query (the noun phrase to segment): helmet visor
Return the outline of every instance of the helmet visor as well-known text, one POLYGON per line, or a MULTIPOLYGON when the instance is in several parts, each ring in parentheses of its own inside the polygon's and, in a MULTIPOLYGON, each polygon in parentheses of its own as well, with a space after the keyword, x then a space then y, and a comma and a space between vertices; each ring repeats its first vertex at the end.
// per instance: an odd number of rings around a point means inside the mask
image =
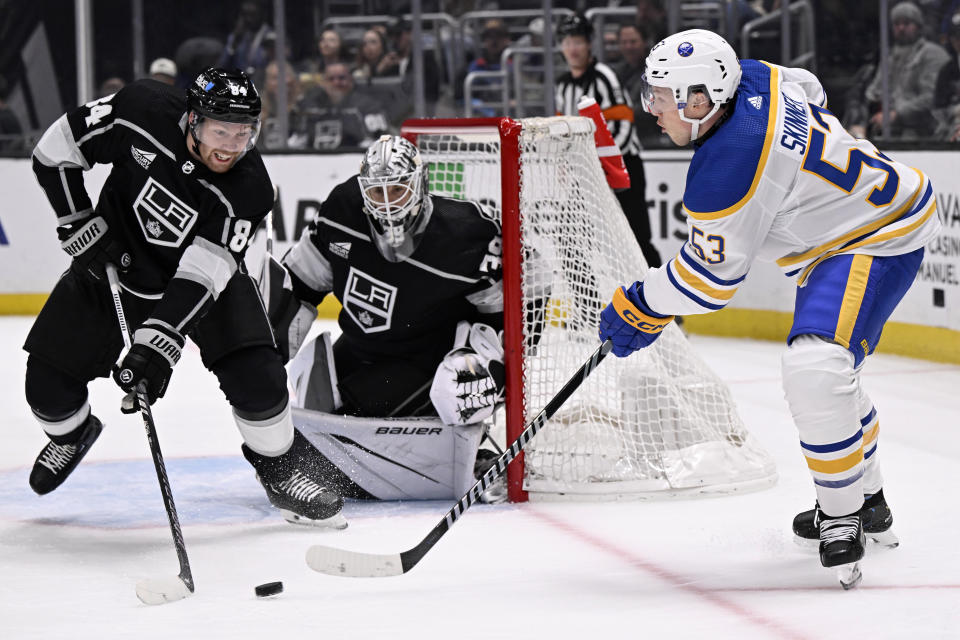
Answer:
POLYGON ((654 115, 658 115, 672 110, 676 111, 687 105, 677 103, 674 92, 671 88, 662 86, 656 86, 649 83, 646 74, 642 74, 640 84, 640 93, 642 105, 645 112, 654 115))
POLYGON ((229 122, 200 115, 195 112, 195 117, 191 125, 192 131, 199 142, 213 149, 234 153, 245 153, 255 146, 259 132, 260 126, 259 118, 249 123, 229 122))

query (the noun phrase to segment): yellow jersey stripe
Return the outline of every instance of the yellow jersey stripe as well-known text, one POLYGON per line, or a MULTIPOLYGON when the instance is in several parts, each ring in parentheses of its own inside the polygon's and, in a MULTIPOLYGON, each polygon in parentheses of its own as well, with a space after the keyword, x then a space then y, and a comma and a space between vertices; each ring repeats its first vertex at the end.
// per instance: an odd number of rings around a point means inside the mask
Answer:
POLYGON ((747 193, 736 203, 722 210, 711 212, 698 212, 692 211, 683 205, 684 211, 692 218, 698 220, 714 220, 722 218, 734 213, 740 209, 752 198, 762 179, 772 146, 778 119, 780 99, 779 80, 779 70, 775 67, 764 62, 770 69, 770 104, 768 112, 768 122, 763 146, 763 150, 750 187, 747 193))
POLYGON ((821 473, 833 474, 842 473, 850 470, 863 461, 863 446, 845 457, 833 460, 822 460, 805 456, 809 468, 813 471, 821 473))
POLYGON ((887 216, 872 222, 862 227, 853 230, 829 242, 809 250, 799 255, 785 257, 775 260, 780 267, 787 267, 807 261, 839 245, 843 244, 860 236, 874 231, 894 222, 912 208, 919 196, 925 191, 926 183, 926 177, 919 171, 914 169, 921 178, 920 186, 905 204, 887 216))
POLYGON ((931 198, 931 205, 927 211, 919 219, 908 225, 899 229, 872 236, 850 246, 830 252, 822 256, 806 267, 797 282, 798 286, 802 286, 812 269, 824 260, 839 254, 853 251, 873 243, 881 242, 906 235, 912 232, 927 222, 934 212, 936 212, 936 203, 935 199, 931 198))
POLYGON ((725 290, 717 289, 706 284, 683 265, 679 259, 674 258, 673 263, 675 271, 686 284, 700 292, 708 296, 717 300, 728 300, 732 298, 737 290, 736 288, 725 290))
POLYGON ((873 258, 866 255, 855 255, 851 263, 848 280, 843 296, 835 332, 834 340, 845 348, 849 348, 851 338, 864 296, 873 258))

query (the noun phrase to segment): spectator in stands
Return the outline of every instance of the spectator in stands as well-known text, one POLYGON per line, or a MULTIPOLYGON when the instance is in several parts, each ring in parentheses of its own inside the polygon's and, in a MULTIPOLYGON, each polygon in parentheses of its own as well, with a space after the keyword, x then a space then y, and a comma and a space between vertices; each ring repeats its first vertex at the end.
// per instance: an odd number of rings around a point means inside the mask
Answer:
POLYGON ((480 38, 481 46, 480 56, 474 59, 468 66, 467 72, 480 71, 500 70, 500 59, 503 52, 510 44, 509 32, 502 20, 495 19, 486 21, 481 32, 480 38))
POLYGON ((265 47, 265 38, 274 31, 266 22, 263 4, 258 0, 244 0, 240 4, 240 8, 236 24, 227 41, 217 65, 222 68, 238 68, 250 75, 263 70, 270 58, 265 47))
POLYGON ((397 127, 408 117, 428 117, 432 115, 436 104, 439 98, 441 74, 433 50, 423 49, 423 66, 424 96, 427 113, 414 114, 414 79, 412 57, 413 48, 412 25, 409 21, 401 20, 391 26, 389 32, 394 47, 383 59, 388 63, 383 70, 383 77, 394 77, 399 79, 399 89, 389 108, 390 122, 397 127))
POLYGON ((114 94, 124 87, 126 83, 124 79, 119 77, 111 77, 104 80, 100 85, 95 96, 96 99, 102 98, 114 94))
POLYGON ((645 61, 649 47, 647 39, 642 28, 636 24, 625 24, 620 26, 617 35, 617 42, 620 60, 613 68, 622 86, 623 90, 630 98, 634 111, 634 126, 638 135, 641 140, 657 140, 661 138, 661 131, 654 119, 644 116, 640 100, 641 80, 645 67, 645 61))
POLYGON ((358 53, 356 67, 353 72, 354 80, 369 82, 372 78, 382 76, 384 71, 393 63, 386 58, 387 50, 387 41, 384 33, 377 29, 371 28, 364 33, 358 53))
POLYGON ((286 94, 288 118, 288 139, 284 140, 279 132, 278 111, 278 89, 280 88, 279 67, 274 59, 267 64, 265 71, 265 78, 261 95, 262 106, 261 111, 261 129, 258 141, 258 146, 263 149, 281 149, 290 145, 290 138, 294 137, 293 127, 298 123, 299 108, 299 102, 301 98, 301 89, 298 76, 289 62, 285 62, 286 68, 286 94))
POLYGON ((624 89, 630 96, 635 105, 639 104, 639 97, 641 77, 644 72, 645 59, 648 51, 648 44, 641 27, 636 24, 625 24, 620 26, 617 36, 617 46, 620 57, 620 62, 614 65, 614 69, 624 89))
MULTIPOLYGON (((924 19, 922 12, 913 2, 903 1, 894 6, 890 12, 893 40, 889 58, 890 111, 887 116, 891 126, 891 135, 898 137, 910 137, 927 136, 933 134, 935 122, 932 112, 935 85, 939 70, 948 61, 948 56, 942 47, 924 38, 922 34, 924 19)), ((882 132, 882 80, 881 69, 878 65, 873 79, 867 87, 863 98, 871 115, 866 122, 851 123, 850 133, 858 137, 876 136, 882 132)))
POLYGON ((23 131, 21 125, 17 116, 5 101, 8 94, 8 86, 4 77, 0 76, 0 151, 10 151, 22 149, 23 145, 22 135, 23 131))
MULTIPOLYGON (((501 55, 510 43, 509 31, 501 19, 492 19, 485 23, 480 35, 480 55, 470 62, 463 77, 474 71, 501 71, 501 55)), ((474 111, 476 115, 490 117, 502 115, 502 107, 483 106, 483 104, 500 99, 503 80, 480 78, 473 82, 474 93, 472 99, 474 103, 474 111)))
POLYGON ((150 78, 169 85, 174 85, 177 74, 177 66, 170 58, 157 58, 150 64, 149 71, 150 78))
POLYGON ((186 88, 197 76, 200 72, 208 68, 215 67, 224 49, 223 42, 214 38, 202 36, 190 38, 182 42, 177 48, 174 58, 178 71, 176 86, 186 88))
POLYGON ((347 55, 341 35, 336 29, 330 27, 323 30, 317 43, 318 55, 301 62, 301 72, 310 73, 324 73, 328 64, 346 60, 347 55))
POLYGON ((951 19, 948 34, 948 44, 950 56, 946 64, 942 67, 937 78, 934 99, 935 113, 940 123, 936 132, 936 137, 952 142, 960 142, 960 12, 953 14, 951 19))
POLYGON ((315 88, 305 95, 300 105, 300 113, 292 129, 298 137, 290 142, 292 147, 319 149, 334 149, 342 147, 366 147, 378 136, 389 131, 384 107, 368 94, 358 91, 347 63, 339 62, 327 65, 326 76, 327 88, 315 88))
POLYGON ((656 43, 666 37, 668 28, 666 11, 663 4, 663 0, 637 0, 636 22, 649 36, 650 41, 656 43))

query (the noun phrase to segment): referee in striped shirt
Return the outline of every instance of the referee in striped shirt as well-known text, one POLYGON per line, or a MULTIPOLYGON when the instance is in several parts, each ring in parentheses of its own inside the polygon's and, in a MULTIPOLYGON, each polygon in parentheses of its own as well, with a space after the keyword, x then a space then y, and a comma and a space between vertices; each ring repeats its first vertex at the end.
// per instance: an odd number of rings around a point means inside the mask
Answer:
POLYGON ((557 39, 570 70, 558 78, 556 88, 556 103, 560 115, 578 115, 578 101, 584 94, 593 97, 602 110, 610 131, 622 154, 630 178, 631 188, 615 192, 649 267, 661 266, 659 253, 652 243, 645 191, 645 177, 640 152, 641 146, 633 125, 633 109, 628 95, 624 92, 616 75, 610 67, 594 59, 590 49, 593 32, 592 24, 581 14, 566 16, 557 29, 557 39))

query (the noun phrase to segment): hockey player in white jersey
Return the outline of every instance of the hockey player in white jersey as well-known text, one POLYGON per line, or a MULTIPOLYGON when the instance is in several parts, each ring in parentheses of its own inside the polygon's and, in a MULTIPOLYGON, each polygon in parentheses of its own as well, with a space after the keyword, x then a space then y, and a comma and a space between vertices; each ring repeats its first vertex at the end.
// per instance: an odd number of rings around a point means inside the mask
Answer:
POLYGON ((816 489, 817 507, 796 517, 793 528, 799 537, 819 539, 820 560, 825 567, 841 567, 841 580, 848 589, 859 581, 858 562, 864 554, 865 533, 887 547, 896 545, 877 460, 878 420, 874 406, 861 386, 860 372, 866 357, 875 349, 885 322, 913 282, 927 244, 940 230, 931 183, 921 171, 890 159, 867 140, 854 139, 826 107, 826 96, 817 78, 808 71, 737 58, 729 44, 711 31, 689 30, 669 36, 652 49, 646 61, 644 106, 676 145, 693 144, 695 152, 688 171, 683 203, 688 220, 688 237, 678 254, 660 268, 650 270, 643 281, 619 288, 601 315, 600 338, 614 341, 613 353, 622 357, 651 344, 673 317, 721 310, 735 294, 755 259, 774 260, 797 284, 794 318, 782 364, 783 387, 816 489))

